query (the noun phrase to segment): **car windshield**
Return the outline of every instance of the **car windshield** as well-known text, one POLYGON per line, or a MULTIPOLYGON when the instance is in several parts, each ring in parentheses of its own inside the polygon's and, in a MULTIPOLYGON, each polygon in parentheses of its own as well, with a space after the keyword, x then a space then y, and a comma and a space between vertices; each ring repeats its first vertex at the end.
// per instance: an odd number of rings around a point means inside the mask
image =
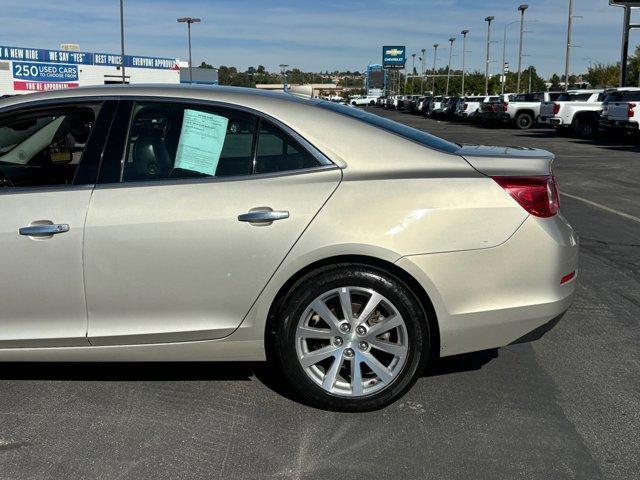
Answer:
POLYGON ((315 104, 321 108, 345 115, 357 120, 382 129, 427 147, 448 153, 453 153, 459 150, 460 146, 435 136, 368 112, 358 109, 335 104, 328 102, 321 101, 315 104))

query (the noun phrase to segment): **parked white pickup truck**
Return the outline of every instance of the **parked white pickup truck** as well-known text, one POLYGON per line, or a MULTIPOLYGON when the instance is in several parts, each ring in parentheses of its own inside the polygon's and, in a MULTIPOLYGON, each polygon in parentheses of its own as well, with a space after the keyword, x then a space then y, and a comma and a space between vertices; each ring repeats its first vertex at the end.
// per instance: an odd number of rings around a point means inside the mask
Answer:
POLYGON ((575 90, 563 93, 554 102, 546 102, 541 105, 539 119, 540 123, 546 124, 554 127, 557 132, 569 132, 581 138, 592 138, 598 133, 599 117, 602 107, 602 103, 606 94, 603 90, 575 90))
POLYGON ((467 118, 474 119, 480 116, 482 103, 489 102, 496 102, 499 100, 499 96, 481 96, 472 96, 466 97, 457 105, 455 115, 460 118, 467 118))
POLYGON ((487 119, 498 120, 515 125, 518 129, 527 129, 531 127, 537 119, 540 114, 540 107, 543 102, 551 102, 557 100, 562 92, 539 92, 535 93, 518 94, 509 102, 504 102, 501 108, 496 109, 490 119, 488 116, 482 115, 487 119))
POLYGON ((600 120, 600 127, 606 129, 621 129, 640 138, 640 88, 625 88, 610 92, 603 102, 603 108, 600 120))

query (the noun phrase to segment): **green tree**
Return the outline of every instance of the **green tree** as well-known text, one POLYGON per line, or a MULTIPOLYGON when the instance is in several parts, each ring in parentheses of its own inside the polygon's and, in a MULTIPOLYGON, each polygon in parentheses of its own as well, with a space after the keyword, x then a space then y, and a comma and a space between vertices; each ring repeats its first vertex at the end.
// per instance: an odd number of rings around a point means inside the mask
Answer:
POLYGON ((211 65, 203 61, 202 61, 198 68, 207 69, 213 69, 215 68, 211 65))
POLYGON ((619 86, 619 64, 605 64, 597 63, 590 68, 584 78, 593 88, 606 88, 619 86))

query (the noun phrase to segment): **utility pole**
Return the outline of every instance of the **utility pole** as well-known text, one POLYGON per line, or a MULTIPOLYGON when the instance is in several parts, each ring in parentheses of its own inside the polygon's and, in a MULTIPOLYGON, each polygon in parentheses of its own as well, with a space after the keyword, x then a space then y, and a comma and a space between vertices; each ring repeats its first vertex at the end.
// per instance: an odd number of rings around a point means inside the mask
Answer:
POLYGON ((445 96, 448 96, 450 80, 451 65, 452 55, 452 51, 453 45, 455 41, 455 37, 451 37, 449 40, 450 44, 449 59, 447 70, 447 80, 446 85, 445 96))
POLYGON ((125 56, 124 33, 124 0, 120 0, 120 25, 121 47, 121 62, 122 84, 124 85, 126 84, 125 67, 125 56))
POLYGON ((487 31, 486 59, 485 78, 485 95, 489 95, 489 76, 490 54, 490 46, 491 26, 491 22, 496 18, 493 16, 486 16, 485 20, 488 26, 487 31))
POLYGON ((435 44, 433 45, 434 49, 434 56, 433 69, 432 94, 436 95, 435 94, 435 89, 436 69, 437 53, 437 49, 439 46, 439 44, 435 44))
POLYGON ((517 88, 517 93, 520 93, 521 78, 522 56, 523 45, 524 23, 524 14, 528 7, 528 4, 523 4, 518 7, 518 9, 521 13, 520 26, 519 52, 518 63, 517 88))
POLYGON ((565 68, 565 81, 564 90, 567 91, 569 84, 570 55, 571 51, 572 33, 573 6, 573 0, 569 0, 568 24, 567 31, 567 43, 566 47, 565 68))
POLYGON ((463 40, 462 63, 462 79, 461 92, 461 96, 465 96, 465 88, 466 58, 466 43, 467 35, 470 31, 467 29, 460 31, 463 36, 463 40))

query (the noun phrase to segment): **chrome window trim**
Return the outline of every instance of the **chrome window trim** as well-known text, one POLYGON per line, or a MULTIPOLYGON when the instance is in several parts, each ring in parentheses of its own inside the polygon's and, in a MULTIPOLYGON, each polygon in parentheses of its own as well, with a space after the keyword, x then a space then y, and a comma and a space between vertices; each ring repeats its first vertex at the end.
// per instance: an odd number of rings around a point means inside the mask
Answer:
POLYGON ((129 182, 120 182, 100 183, 95 185, 95 189, 131 188, 180 185, 200 184, 230 182, 249 181, 298 175, 309 174, 313 174, 320 171, 341 170, 337 165, 323 165, 316 167, 281 172, 269 173, 262 173, 246 175, 221 176, 215 177, 187 178, 165 179, 129 182))
POLYGON ((92 190, 95 185, 93 184, 60 184, 58 185, 52 185, 40 187, 35 186, 29 187, 0 187, 0 195, 17 194, 17 193, 22 194, 41 193, 48 192, 69 191, 78 190, 92 190))

